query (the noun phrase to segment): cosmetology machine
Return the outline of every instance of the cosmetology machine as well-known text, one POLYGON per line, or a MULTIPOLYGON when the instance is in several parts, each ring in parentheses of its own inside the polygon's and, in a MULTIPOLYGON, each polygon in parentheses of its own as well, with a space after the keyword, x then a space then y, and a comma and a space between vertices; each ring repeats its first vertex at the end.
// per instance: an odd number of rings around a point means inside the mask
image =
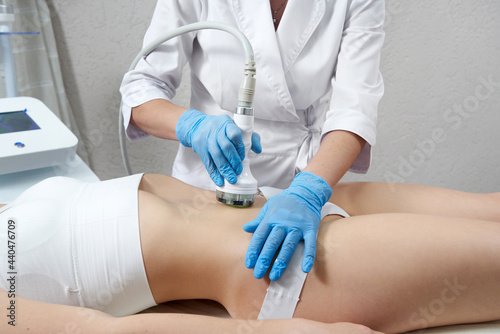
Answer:
POLYGON ((15 97, 13 98, 0 98, 0 175, 58 165, 71 161, 75 156, 78 139, 56 116, 47 106, 37 99, 29 97, 15 97))
POLYGON ((5 83, 5 98, 0 98, 0 175, 58 165, 72 161, 75 156, 78 139, 52 112, 45 104, 35 98, 27 97, 18 97, 16 74, 10 36, 15 35, 40 34, 29 32, 12 32, 11 27, 15 20, 13 7, 0 4, 0 47, 2 63, 2 72, 5 83))
POLYGON ((17 96, 17 84, 11 43, 10 36, 12 34, 11 30, 11 26, 15 19, 13 8, 14 7, 0 4, 0 47, 3 73, 0 77, 4 77, 6 94, 7 97, 12 97, 17 96))
MULTIPOLYGON (((254 113, 252 105, 255 88, 255 64, 253 50, 251 45, 246 37, 238 30, 228 25, 215 22, 200 22, 180 27, 161 36, 142 49, 133 62, 129 70, 133 70, 141 59, 149 54, 161 44, 179 35, 197 30, 206 29, 212 29, 221 30, 230 33, 240 40, 245 50, 246 60, 244 70, 244 75, 240 87, 238 97, 238 104, 234 116, 234 121, 241 130, 245 147, 245 157, 248 157, 251 146, 251 139, 253 130, 254 118, 254 113)), ((250 164, 248 159, 243 159, 243 170, 234 184, 229 184, 226 180, 222 187, 217 187, 216 193, 216 197, 218 201, 228 205, 240 207, 246 207, 251 206, 254 202, 257 191, 257 181, 253 176, 250 170, 250 164)), ((132 170, 128 158, 126 147, 123 120, 123 116, 121 112, 122 107, 121 105, 119 115, 119 123, 120 143, 123 161, 128 174, 132 174, 132 170)))

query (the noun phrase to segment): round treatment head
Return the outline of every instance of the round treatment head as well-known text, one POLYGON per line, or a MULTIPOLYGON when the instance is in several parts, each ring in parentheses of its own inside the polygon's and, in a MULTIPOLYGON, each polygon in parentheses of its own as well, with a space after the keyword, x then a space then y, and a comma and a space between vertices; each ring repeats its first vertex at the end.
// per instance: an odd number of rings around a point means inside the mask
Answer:
POLYGON ((219 202, 232 206, 237 207, 249 207, 254 204, 256 194, 238 194, 226 192, 220 190, 216 190, 216 197, 219 202))

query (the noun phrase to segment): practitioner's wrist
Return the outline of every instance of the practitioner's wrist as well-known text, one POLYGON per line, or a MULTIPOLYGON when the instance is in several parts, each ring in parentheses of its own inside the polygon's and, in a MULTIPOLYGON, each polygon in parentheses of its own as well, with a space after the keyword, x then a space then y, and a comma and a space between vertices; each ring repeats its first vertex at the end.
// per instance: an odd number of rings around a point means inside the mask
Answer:
POLYGON ((304 199, 314 207, 319 215, 321 210, 324 205, 330 198, 332 194, 332 189, 328 183, 320 177, 310 172, 302 172, 297 174, 289 187, 289 191, 295 195, 300 197, 304 199))
POLYGON ((195 109, 189 109, 182 114, 178 119, 175 131, 178 139, 181 144, 186 147, 192 147, 192 133, 196 130, 198 125, 206 116, 205 114, 195 109))

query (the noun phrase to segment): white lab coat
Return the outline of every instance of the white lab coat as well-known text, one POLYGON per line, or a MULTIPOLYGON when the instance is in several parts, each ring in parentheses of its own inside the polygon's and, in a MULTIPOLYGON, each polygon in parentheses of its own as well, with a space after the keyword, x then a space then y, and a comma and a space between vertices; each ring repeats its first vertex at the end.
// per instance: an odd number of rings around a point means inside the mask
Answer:
MULTIPOLYGON (((370 165, 371 146, 375 145, 377 106, 383 92, 383 82, 379 69, 380 53, 383 42, 384 0, 294 0, 288 2, 278 29, 275 34, 269 0, 159 0, 150 26, 143 42, 147 44, 160 35, 178 26, 200 21, 216 21, 226 23, 240 29, 252 44, 255 54, 257 83, 254 103, 255 113, 255 131, 261 135, 262 154, 250 153, 251 169, 260 186, 287 187, 296 173, 302 170, 317 151, 323 135, 332 130, 344 130, 356 133, 368 142, 350 170, 365 173, 370 165)), ((208 114, 233 114, 237 103, 237 92, 243 75, 244 53, 239 41, 229 33, 213 30, 201 30, 170 40, 139 63, 135 70, 125 74, 121 89, 125 106, 123 111, 127 136, 134 141, 148 135, 130 124, 130 108, 154 99, 172 99, 181 80, 182 67, 189 61, 191 69, 191 107, 208 114)), ((181 145, 173 166, 173 176, 189 184, 208 189, 215 187, 197 154, 181 145)))

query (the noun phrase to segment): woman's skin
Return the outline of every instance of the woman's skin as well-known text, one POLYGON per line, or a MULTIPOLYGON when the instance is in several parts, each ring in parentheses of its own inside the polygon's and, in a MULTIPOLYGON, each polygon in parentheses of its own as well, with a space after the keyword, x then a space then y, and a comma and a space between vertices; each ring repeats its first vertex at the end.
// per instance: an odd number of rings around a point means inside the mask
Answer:
MULTIPOLYGON (((492 221, 500 221, 500 194, 471 194, 429 187, 376 183, 342 184, 335 188, 331 199, 354 217, 327 216, 322 221, 318 238, 318 251, 315 265, 307 278, 294 316, 324 322, 352 322, 385 332, 394 333, 441 325, 495 320, 500 319, 500 263, 500 224, 492 221), (428 313, 443 304, 446 308, 438 314, 428 313)), ((139 211, 142 249, 150 287, 157 303, 171 300, 204 298, 214 300, 222 304, 234 318, 253 320, 257 317, 269 285, 268 277, 258 281, 244 265, 244 255, 252 234, 242 233, 242 225, 254 218, 266 200, 258 197, 252 208, 236 209, 216 202, 214 193, 185 185, 177 180, 156 175, 145 175, 139 189, 139 211)))
MULTIPOLYGON (((500 319, 500 262, 497 257, 500 252, 500 194, 472 194, 430 187, 380 183, 350 183, 336 185, 331 200, 354 217, 327 216, 322 221, 318 237, 318 249, 316 261, 306 280, 294 317, 329 323, 343 323, 329 325, 293 319, 298 327, 317 326, 328 333, 358 333, 366 329, 345 322, 359 324, 388 333, 397 333, 426 327, 500 319)), ((214 326, 236 326, 243 321, 254 324, 269 284, 269 279, 256 280, 244 264, 244 257, 251 235, 243 232, 242 225, 255 217, 266 200, 259 196, 252 208, 235 209, 216 202, 214 193, 189 186, 177 180, 159 175, 144 175, 139 188, 139 214, 141 242, 146 271, 153 296, 157 303, 181 299, 212 299, 222 304, 238 322, 228 322, 224 319, 196 318, 186 315, 140 315, 122 318, 116 323, 130 328, 172 322, 172 329, 177 325, 212 322, 214 326)), ((41 308, 27 301, 25 307, 39 311, 27 313, 32 318, 43 317, 50 308, 41 308)), ((270 322, 261 328, 285 329, 290 322, 270 322)), ((96 313, 107 322, 114 323, 111 317, 96 313)), ((59 319, 66 319, 66 313, 61 311, 59 319)), ((75 310, 64 306, 56 306, 65 310, 75 310)))

